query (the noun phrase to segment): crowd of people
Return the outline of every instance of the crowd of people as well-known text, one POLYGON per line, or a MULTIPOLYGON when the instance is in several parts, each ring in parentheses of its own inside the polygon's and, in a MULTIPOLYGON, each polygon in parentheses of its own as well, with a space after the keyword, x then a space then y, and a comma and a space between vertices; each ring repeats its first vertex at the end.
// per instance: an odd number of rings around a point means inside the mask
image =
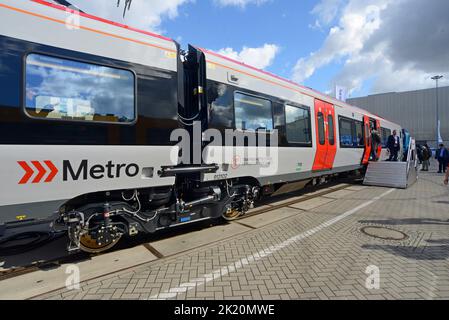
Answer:
MULTIPOLYGON (((436 149, 435 154, 435 158, 438 162, 438 173, 446 173, 447 169, 449 165, 449 151, 444 144, 440 144, 438 149, 436 149)), ((417 145, 417 153, 419 161, 422 165, 422 171, 429 171, 430 164, 430 160, 432 157, 432 151, 428 145, 424 144, 425 145, 417 145)))
MULTIPOLYGON (((449 150, 442 144, 440 144, 434 155, 431 148, 430 148, 427 143, 423 145, 417 145, 417 154, 419 162, 422 166, 421 171, 429 171, 430 165, 430 159, 434 156, 438 163, 438 174, 446 173, 444 182, 447 186, 449 183, 449 150)), ((385 161, 400 161, 399 157, 399 153, 401 149, 401 140, 396 130, 388 137, 386 145, 389 153, 389 158, 385 161)), ((371 127, 371 150, 370 161, 378 161, 379 159, 377 152, 379 146, 382 142, 380 135, 373 125, 371 127)), ((404 153, 402 161, 406 161, 408 156, 404 153)))
MULTIPOLYGON (((397 132, 395 129, 392 134, 388 137, 387 142, 387 148, 389 152, 389 158, 385 161, 398 161, 399 152, 401 148, 400 145, 400 138, 397 134, 397 132)), ((382 144, 382 140, 377 130, 373 127, 371 127, 371 152, 370 161, 378 161, 379 159, 377 153, 378 147, 382 144)))

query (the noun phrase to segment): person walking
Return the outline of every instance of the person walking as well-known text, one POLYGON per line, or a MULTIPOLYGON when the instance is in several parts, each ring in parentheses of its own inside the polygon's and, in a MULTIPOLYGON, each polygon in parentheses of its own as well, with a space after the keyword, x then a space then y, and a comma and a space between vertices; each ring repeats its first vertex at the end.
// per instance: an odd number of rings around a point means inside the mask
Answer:
POLYGON ((449 153, 447 149, 445 148, 444 144, 440 144, 438 150, 436 150, 436 155, 435 157, 438 161, 439 165, 439 169, 438 173, 445 173, 446 171, 447 166, 447 162, 449 158, 449 153))
POLYGON ((430 160, 431 156, 431 150, 426 147, 427 146, 422 146, 422 156, 421 154, 422 160, 422 171, 429 171, 430 160))
POLYGON ((396 130, 394 130, 392 135, 388 136, 387 147, 390 153, 389 159, 386 161, 398 161, 398 153, 400 149, 400 139, 398 135, 396 130))

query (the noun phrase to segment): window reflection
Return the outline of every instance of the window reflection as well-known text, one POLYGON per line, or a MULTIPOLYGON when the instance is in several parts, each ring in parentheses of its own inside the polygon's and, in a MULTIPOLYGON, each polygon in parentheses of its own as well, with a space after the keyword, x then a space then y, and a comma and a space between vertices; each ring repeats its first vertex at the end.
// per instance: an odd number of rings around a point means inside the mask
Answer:
POLYGON ((235 113, 235 124, 237 129, 246 130, 260 130, 264 129, 268 131, 273 130, 273 123, 271 101, 239 93, 235 93, 234 97, 235 113))
POLYGON ((365 144, 363 133, 363 122, 357 121, 355 121, 355 127, 354 146, 357 147, 363 147, 365 144))
POLYGON ((356 148, 364 146, 364 136, 363 132, 364 128, 363 123, 359 121, 350 119, 340 118, 340 141, 341 147, 356 148))
POLYGON ((330 145, 334 145, 335 143, 334 129, 334 125, 333 116, 332 115, 328 115, 328 133, 329 143, 330 145))
POLYGON ((26 110, 32 116, 51 119, 120 122, 132 122, 135 118, 134 75, 129 71, 95 65, 64 59, 34 54, 29 54, 26 61, 26 110))
POLYGON ((319 112, 317 117, 318 121, 318 129, 319 141, 320 145, 324 145, 325 143, 325 132, 324 117, 323 113, 319 112))
POLYGON ((287 136, 288 142, 295 143, 311 143, 310 117, 310 113, 309 110, 293 106, 287 105, 285 106, 286 122, 286 126, 287 136))
POLYGON ((209 123, 210 127, 221 129, 233 128, 233 121, 234 115, 232 107, 233 90, 228 86, 224 84, 210 82, 208 85, 209 119, 209 123))

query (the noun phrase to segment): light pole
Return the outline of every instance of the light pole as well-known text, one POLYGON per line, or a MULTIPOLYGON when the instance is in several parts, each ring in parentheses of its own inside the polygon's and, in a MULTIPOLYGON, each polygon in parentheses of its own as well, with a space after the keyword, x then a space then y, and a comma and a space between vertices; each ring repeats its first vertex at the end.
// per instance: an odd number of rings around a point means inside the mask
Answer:
POLYGON ((431 79, 436 81, 436 150, 438 149, 439 143, 439 110, 438 91, 438 81, 444 77, 442 75, 438 75, 431 78, 431 79))

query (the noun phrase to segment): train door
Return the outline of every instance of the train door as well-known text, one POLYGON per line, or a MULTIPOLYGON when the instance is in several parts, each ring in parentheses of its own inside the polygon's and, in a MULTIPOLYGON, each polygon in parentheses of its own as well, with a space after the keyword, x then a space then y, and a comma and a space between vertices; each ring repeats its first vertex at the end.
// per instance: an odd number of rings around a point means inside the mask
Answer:
POLYGON ((371 141, 370 122, 370 119, 367 115, 363 117, 364 129, 364 135, 365 147, 364 154, 362 160, 362 164, 364 165, 368 164, 371 153, 372 144, 371 141))
MULTIPOLYGON (((369 116, 364 116, 363 120, 364 126, 364 131, 365 149, 362 161, 362 164, 368 164, 372 151, 372 143, 371 128, 374 128, 378 133, 380 136, 380 121, 367 117, 369 116)), ((375 151, 376 154, 378 158, 380 158, 382 149, 382 144, 380 143, 375 151)))
MULTIPOLYGON (((380 137, 382 137, 381 127, 380 125, 380 121, 378 120, 376 120, 376 129, 380 137)), ((382 145, 382 140, 381 142, 378 146, 377 151, 377 155, 378 159, 381 159, 382 145)))
POLYGON ((320 100, 315 100, 315 115, 317 144, 316 153, 312 170, 315 171, 332 170, 337 149, 336 142, 335 115, 335 111, 333 105, 320 100))

